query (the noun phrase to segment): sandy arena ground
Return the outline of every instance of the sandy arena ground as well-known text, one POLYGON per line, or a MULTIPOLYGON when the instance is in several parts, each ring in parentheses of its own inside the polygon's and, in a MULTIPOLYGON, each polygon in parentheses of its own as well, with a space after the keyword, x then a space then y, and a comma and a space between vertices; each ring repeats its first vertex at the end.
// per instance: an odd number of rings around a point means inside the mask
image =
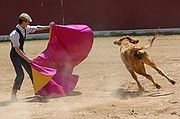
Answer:
MULTIPOLYGON (((18 93, 18 101, 14 103, 9 102, 11 90, 15 75, 14 71, 9 58, 9 54, 10 42, 0 42, 0 48, 1 52, 0 59, 0 119, 180 119, 180 83, 179 79, 180 75, 180 35, 172 35, 168 36, 160 36, 156 39, 152 48, 147 50, 147 51, 159 66, 165 72, 177 82, 175 85, 171 85, 165 78, 161 76, 154 70, 147 65, 147 72, 152 75, 156 82, 157 82, 161 85, 161 89, 157 90, 150 81, 143 77, 138 75, 139 79, 146 91, 146 92, 140 95, 137 91, 138 89, 135 81, 131 77, 129 73, 126 69, 120 58, 119 51, 119 47, 112 44, 114 40, 118 39, 118 37, 95 38, 93 47, 88 57, 79 65, 74 70, 74 74, 80 75, 79 81, 73 93, 69 96, 51 99, 45 99, 39 100, 34 97, 33 90, 30 80, 26 74, 26 76, 21 89, 18 93)), ((33 58, 42 51, 46 47, 48 40, 42 40, 38 41, 26 41, 26 51, 29 56, 33 58)), ((139 38, 142 45, 148 43, 148 40, 153 36, 135 36, 139 38)))

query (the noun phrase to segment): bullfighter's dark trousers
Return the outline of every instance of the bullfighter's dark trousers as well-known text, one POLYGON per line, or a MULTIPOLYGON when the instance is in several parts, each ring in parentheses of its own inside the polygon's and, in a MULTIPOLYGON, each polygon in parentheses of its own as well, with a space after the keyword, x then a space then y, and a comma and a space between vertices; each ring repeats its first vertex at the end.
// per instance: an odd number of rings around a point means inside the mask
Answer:
POLYGON ((21 57, 19 55, 15 54, 12 52, 10 52, 10 57, 16 73, 16 77, 13 85, 13 89, 15 89, 20 90, 22 83, 24 79, 24 72, 22 67, 24 67, 24 68, 30 77, 31 81, 33 82, 32 74, 32 70, 29 63, 21 57))

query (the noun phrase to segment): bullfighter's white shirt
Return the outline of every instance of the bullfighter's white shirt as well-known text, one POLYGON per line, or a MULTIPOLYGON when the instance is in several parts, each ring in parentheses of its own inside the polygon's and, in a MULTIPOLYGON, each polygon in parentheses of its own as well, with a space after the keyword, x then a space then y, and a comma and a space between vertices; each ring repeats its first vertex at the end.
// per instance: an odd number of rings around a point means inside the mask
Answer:
MULTIPOLYGON (((10 33, 9 38, 11 40, 13 47, 18 46, 20 46, 19 39, 20 37, 19 33, 15 30, 14 30, 10 33)), ((34 33, 33 32, 37 31, 38 27, 37 29, 37 26, 32 26, 28 25, 25 29, 26 29, 26 35, 30 33, 34 33)), ((25 36, 25 30, 18 24, 16 27, 19 29, 23 36, 25 36)))

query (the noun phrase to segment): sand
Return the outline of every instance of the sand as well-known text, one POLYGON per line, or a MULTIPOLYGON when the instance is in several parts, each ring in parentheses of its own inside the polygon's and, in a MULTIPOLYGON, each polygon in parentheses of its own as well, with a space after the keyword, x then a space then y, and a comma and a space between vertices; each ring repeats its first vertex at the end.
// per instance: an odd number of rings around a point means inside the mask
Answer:
MULTIPOLYGON (((138 75, 139 80, 145 89, 147 91, 139 95, 137 85, 126 69, 120 58, 119 50, 118 46, 113 45, 113 41, 118 39, 120 37, 113 37, 95 38, 93 47, 88 57, 80 64, 75 68, 73 73, 80 77, 77 85, 71 95, 65 97, 53 98, 38 98, 34 97, 33 87, 28 76, 26 75, 21 89, 18 93, 18 102, 9 102, 11 90, 15 75, 14 70, 10 61, 9 56, 10 42, 1 42, 0 45, 1 54, 0 59, 0 119, 94 119, 166 119, 180 119, 180 83, 179 79, 180 75, 180 35, 174 35, 164 36, 160 35, 155 41, 152 48, 147 50, 149 54, 166 74, 171 77, 176 81, 176 85, 171 85, 165 78, 158 74, 155 70, 148 66, 146 66, 147 72, 152 75, 155 81, 161 85, 161 89, 156 89, 150 81, 144 77, 138 75)), ((27 41, 25 47, 28 55, 33 58, 45 49, 48 41, 46 40, 41 40, 37 41, 27 41)), ((140 39, 140 43, 144 46, 152 36, 136 36, 134 37, 140 39)))

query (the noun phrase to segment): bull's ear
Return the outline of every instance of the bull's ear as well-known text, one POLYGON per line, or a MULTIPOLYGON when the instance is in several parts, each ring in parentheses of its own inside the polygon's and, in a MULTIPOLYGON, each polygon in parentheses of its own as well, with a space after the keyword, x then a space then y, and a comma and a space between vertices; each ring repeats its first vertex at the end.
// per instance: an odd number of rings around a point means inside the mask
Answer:
POLYGON ((136 44, 140 41, 136 39, 132 39, 132 37, 130 42, 134 44, 136 44))
POLYGON ((128 35, 124 36, 124 38, 130 39, 132 38, 128 35))
POLYGON ((135 44, 139 43, 139 40, 133 39, 132 43, 135 44))

